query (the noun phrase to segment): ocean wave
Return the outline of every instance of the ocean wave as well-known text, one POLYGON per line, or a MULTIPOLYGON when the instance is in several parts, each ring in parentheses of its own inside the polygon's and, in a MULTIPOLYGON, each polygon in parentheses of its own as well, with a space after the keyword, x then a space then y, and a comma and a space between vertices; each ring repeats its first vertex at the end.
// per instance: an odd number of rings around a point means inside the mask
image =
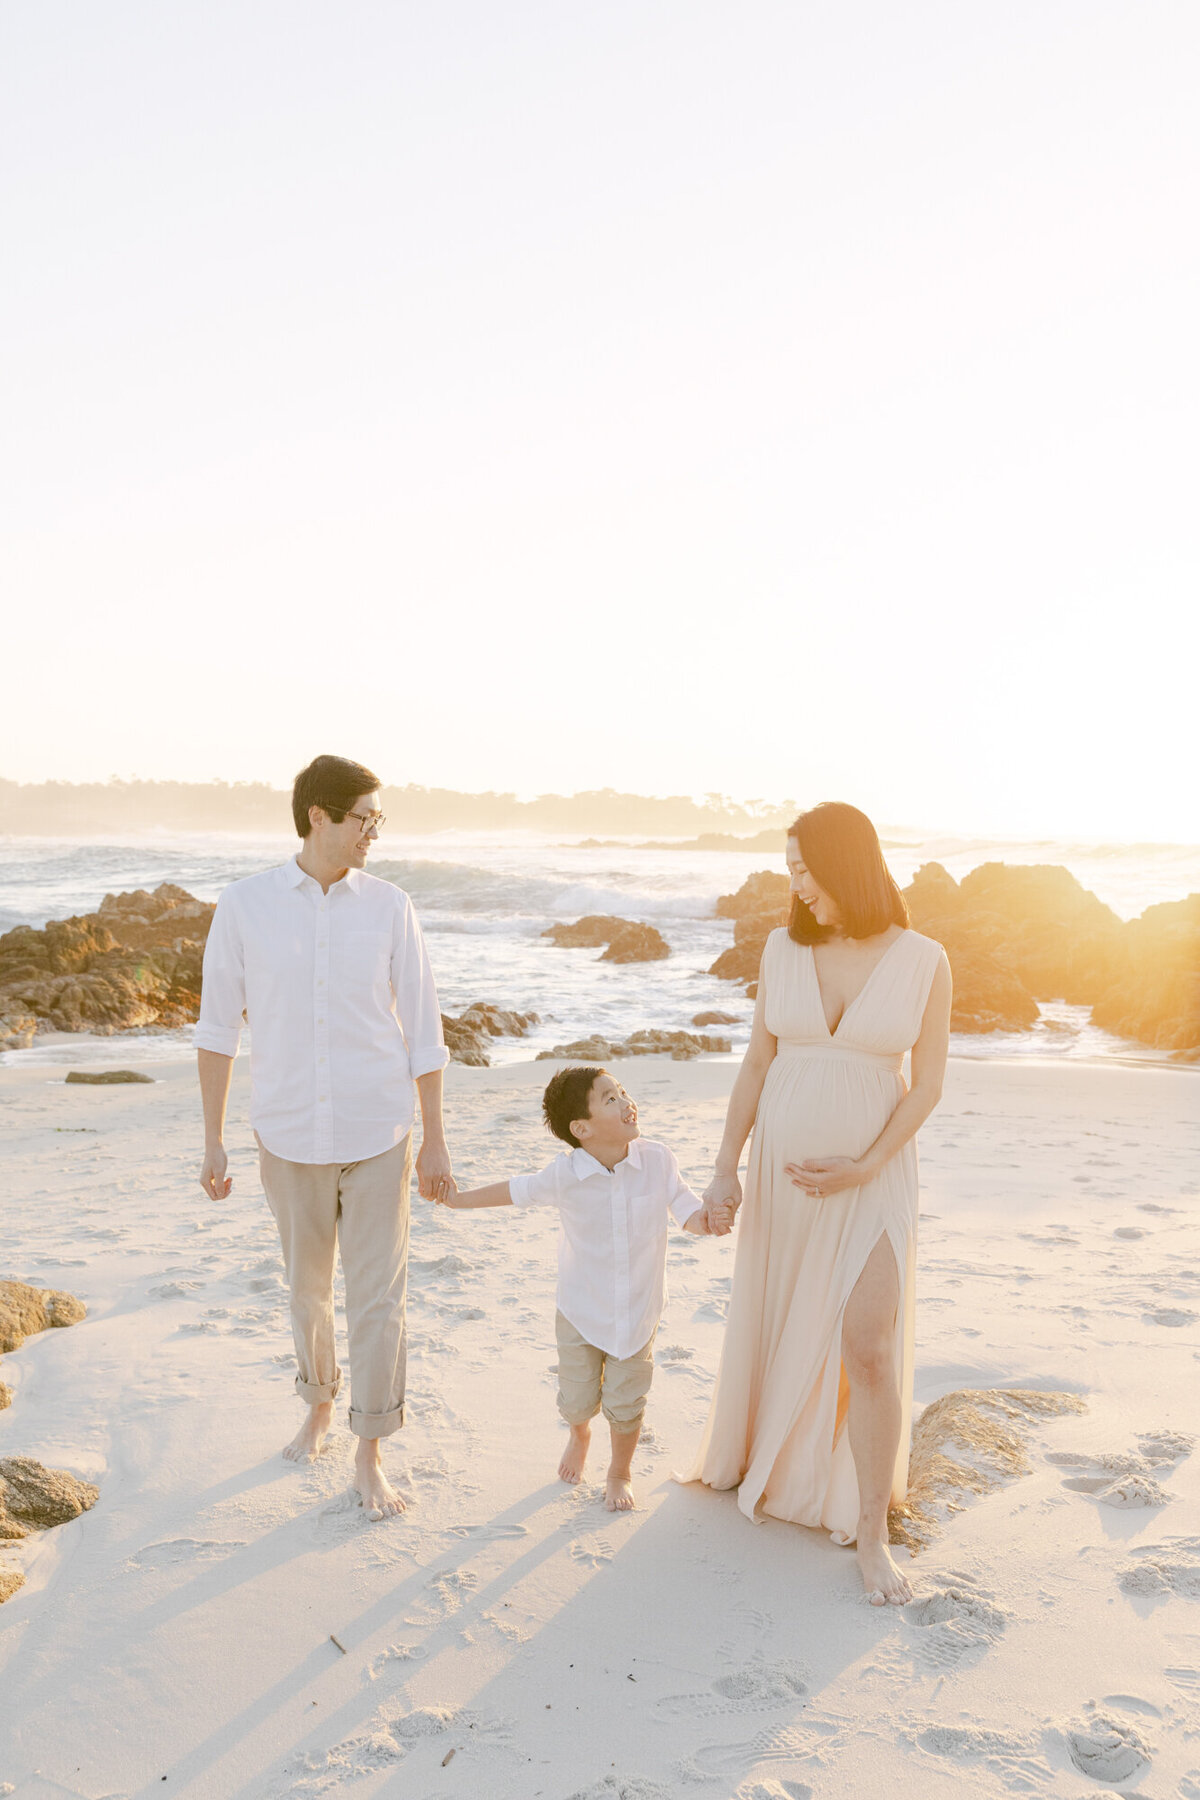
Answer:
POLYGON ((640 885, 590 881, 573 873, 542 870, 521 873, 466 864, 397 861, 376 863, 372 872, 404 889, 424 914, 433 912, 535 919, 575 918, 591 913, 685 921, 713 918, 718 891, 689 889, 676 881, 666 892, 640 885))

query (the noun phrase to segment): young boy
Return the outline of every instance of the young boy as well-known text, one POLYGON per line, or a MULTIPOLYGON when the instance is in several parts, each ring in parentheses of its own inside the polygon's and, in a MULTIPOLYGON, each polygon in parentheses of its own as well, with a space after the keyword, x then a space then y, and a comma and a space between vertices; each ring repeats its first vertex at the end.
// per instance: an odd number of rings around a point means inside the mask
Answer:
POLYGON ((725 1235, 730 1226, 723 1212, 710 1222, 701 1200, 683 1183, 674 1155, 661 1143, 640 1139, 636 1105, 613 1076, 601 1068, 588 1066, 560 1069, 545 1088, 542 1111, 549 1130, 572 1148, 540 1171, 449 1196, 442 1203, 455 1208, 548 1204, 560 1208, 556 1329, 559 1358, 559 1409, 571 1433, 557 1473, 567 1483, 579 1483, 588 1453, 592 1419, 602 1410, 610 1425, 612 1456, 605 1484, 608 1511, 632 1510, 631 1462, 638 1440, 653 1370, 652 1347, 666 1296, 665 1267, 668 1210, 685 1230, 702 1235, 725 1235))

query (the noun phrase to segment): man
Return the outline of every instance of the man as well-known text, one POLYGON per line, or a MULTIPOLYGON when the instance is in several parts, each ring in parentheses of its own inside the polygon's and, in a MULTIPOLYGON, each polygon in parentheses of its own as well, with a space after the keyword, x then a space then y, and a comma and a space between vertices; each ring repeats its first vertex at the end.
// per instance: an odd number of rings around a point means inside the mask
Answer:
POLYGON ((309 1406, 307 1420, 282 1454, 296 1463, 315 1459, 330 1427, 341 1377, 335 1354, 333 1306, 334 1262, 339 1240, 345 1284, 352 1387, 349 1425, 358 1438, 354 1485, 372 1519, 398 1514, 405 1506, 381 1470, 380 1441, 403 1424, 406 1362, 405 1315, 414 1085, 421 1105, 423 1140, 416 1167, 421 1196, 437 1200, 449 1192, 451 1168, 442 1125, 442 1074, 448 1060, 435 987, 416 916, 406 893, 363 872, 381 824, 377 776, 356 762, 323 754, 295 778, 292 813, 303 846, 291 862, 229 885, 218 902, 206 947, 200 1017, 195 1034, 206 1131, 201 1186, 214 1201, 231 1192, 223 1139, 226 1104, 243 1021, 251 1030, 251 1113, 264 1189, 280 1230, 298 1367, 296 1389, 309 1406))

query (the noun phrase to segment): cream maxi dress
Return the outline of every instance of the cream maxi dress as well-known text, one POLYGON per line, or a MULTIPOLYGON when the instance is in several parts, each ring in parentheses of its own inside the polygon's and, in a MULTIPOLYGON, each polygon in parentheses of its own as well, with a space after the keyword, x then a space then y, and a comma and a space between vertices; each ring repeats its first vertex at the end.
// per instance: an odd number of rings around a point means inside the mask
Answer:
POLYGON ((723 1354, 709 1419, 695 1464, 682 1476, 720 1489, 739 1488, 739 1510, 828 1529, 839 1543, 854 1541, 859 1507, 857 1480, 845 1425, 849 1389, 839 1356, 844 1308, 873 1248, 886 1235, 895 1255, 900 1284, 895 1341, 904 1419, 891 1492, 897 1502, 906 1491, 912 1396, 917 1180, 916 1141, 910 1140, 869 1184, 819 1200, 802 1193, 784 1172, 784 1164, 816 1157, 859 1155, 876 1139, 905 1091, 901 1059, 917 1038, 935 970, 944 954, 940 945, 908 928, 890 944, 831 1035, 823 1011, 813 952, 778 929, 768 937, 761 965, 759 1007, 778 1048, 765 1079, 754 1127, 723 1354))

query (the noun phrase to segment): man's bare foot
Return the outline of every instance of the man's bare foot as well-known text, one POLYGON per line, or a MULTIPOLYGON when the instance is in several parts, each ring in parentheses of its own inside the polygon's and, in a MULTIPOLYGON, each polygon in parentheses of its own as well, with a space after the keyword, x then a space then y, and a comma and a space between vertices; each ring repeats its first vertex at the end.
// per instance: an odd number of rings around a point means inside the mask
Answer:
POLYGON ((571 1425, 568 1443, 561 1460, 557 1472, 560 1479, 572 1485, 578 1484, 582 1476, 590 1444, 591 1434, 590 1423, 571 1425))
POLYGON ((867 1597, 872 1605, 881 1606, 888 1604, 901 1605, 913 1599, 913 1591, 910 1584, 893 1559, 886 1543, 879 1540, 859 1540, 856 1554, 867 1597))
POLYGON ((326 1401, 311 1405, 305 1422, 295 1436, 284 1448, 282 1452, 284 1459, 297 1463, 310 1463, 319 1456, 326 1436, 332 1424, 334 1413, 334 1402, 326 1401))
POLYGON ((367 1516, 374 1520, 397 1516, 405 1511, 405 1503, 384 1475, 381 1464, 377 1440, 360 1439, 355 1461, 354 1485, 367 1516))
POLYGON ((632 1486, 629 1479, 610 1473, 606 1479, 605 1502, 607 1510, 615 1512, 635 1509, 635 1501, 632 1486))

